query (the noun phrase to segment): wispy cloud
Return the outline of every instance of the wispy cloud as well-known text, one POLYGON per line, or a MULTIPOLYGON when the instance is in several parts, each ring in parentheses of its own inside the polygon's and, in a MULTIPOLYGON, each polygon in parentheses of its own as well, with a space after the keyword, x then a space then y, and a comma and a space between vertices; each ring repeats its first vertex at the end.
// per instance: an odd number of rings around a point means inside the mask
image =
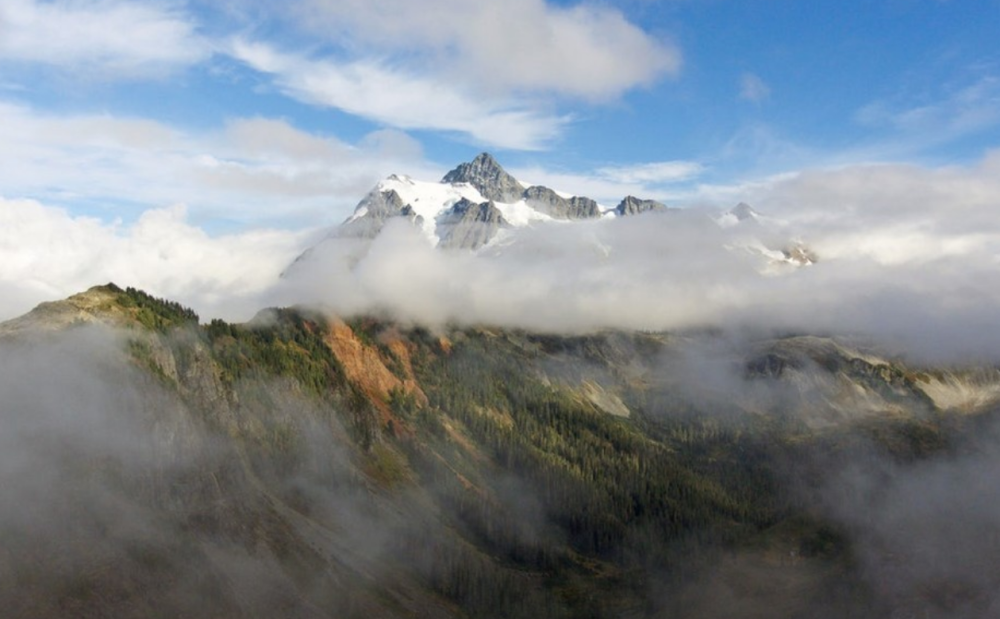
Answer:
POLYGON ((147 78, 201 61, 211 53, 211 45, 197 34, 195 22, 172 2, 138 2, 118 0, 89 0, 44 2, 36 0, 6 0, 0 8, 0 61, 38 63, 103 77, 147 78))
POLYGON ((232 46, 232 55, 256 70, 273 76, 278 86, 285 94, 309 103, 334 108, 396 127, 407 129, 423 129, 462 132, 487 145, 516 149, 539 149, 555 138, 569 118, 537 112, 527 100, 512 98, 491 99, 464 88, 460 82, 454 82, 435 76, 420 75, 369 60, 342 63, 331 59, 311 59, 280 51, 267 44, 237 41, 232 46))
POLYGON ((740 98, 755 103, 759 103, 769 98, 771 93, 770 87, 757 75, 753 73, 746 72, 741 75, 740 80, 740 98))
MULTIPOLYGON (((554 144, 572 118, 558 109, 569 99, 597 102, 613 99, 633 88, 648 85, 679 70, 680 54, 674 45, 651 36, 614 9, 586 4, 564 7, 537 0, 468 3, 445 0, 421 3, 380 0, 376 2, 295 0, 266 18, 279 25, 263 33, 240 21, 247 37, 232 44, 234 25, 212 21, 213 13, 169 0, 11 0, 0 7, 0 63, 48 67, 70 76, 105 79, 150 79, 206 62, 217 53, 228 55, 271 78, 280 92, 295 99, 372 120, 389 128, 454 132, 491 147, 536 151, 554 144)), ((268 13, 263 6, 253 12, 268 13)))
POLYGON ((658 185, 687 181, 697 177, 704 171, 704 166, 700 163, 689 161, 666 161, 645 163, 629 166, 611 166, 599 168, 596 172, 601 177, 618 182, 631 184, 636 183, 658 185))
POLYGON ((523 183, 543 185, 561 192, 568 192, 593 199, 606 208, 613 207, 627 195, 663 200, 662 190, 649 184, 637 181, 629 182, 600 175, 596 172, 570 172, 553 170, 538 166, 527 166, 525 167, 512 167, 509 171, 523 183))
POLYGON ((542 0, 463 2, 448 0, 415 3, 398 0, 346 1, 305 0, 291 5, 309 46, 311 42, 316 53, 292 52, 291 43, 279 44, 272 39, 248 37, 234 41, 228 53, 255 70, 271 76, 280 92, 309 104, 334 108, 392 127, 461 133, 480 144, 504 149, 537 150, 552 146, 572 119, 558 109, 570 99, 601 103, 680 71, 680 52, 671 43, 654 38, 613 9, 594 5, 556 6, 542 0))
POLYGON ((945 88, 943 92, 924 96, 922 103, 914 105, 911 100, 877 99, 855 112, 855 120, 862 125, 877 130, 887 130, 893 132, 911 148, 922 148, 944 143, 988 129, 1000 126, 1000 77, 992 74, 978 77, 975 81, 957 87, 945 88))
POLYGON ((559 191, 570 192, 594 199, 607 208, 613 207, 627 195, 664 200, 678 193, 678 186, 684 186, 700 176, 707 169, 701 163, 690 161, 664 161, 643 163, 626 166, 603 166, 590 171, 576 172, 557 171, 538 167, 511 168, 511 172, 522 182, 544 185, 559 191))
POLYGON ((421 146, 400 131, 382 130, 351 145, 331 136, 313 135, 282 120, 262 118, 234 119, 222 126, 198 134, 156 121, 101 115, 56 115, 39 113, 24 107, 0 102, 0 183, 8 196, 36 197, 51 203, 102 208, 116 204, 118 216, 173 203, 186 203, 194 216, 259 225, 265 221, 286 226, 340 222, 378 179, 401 168, 421 167, 421 146))

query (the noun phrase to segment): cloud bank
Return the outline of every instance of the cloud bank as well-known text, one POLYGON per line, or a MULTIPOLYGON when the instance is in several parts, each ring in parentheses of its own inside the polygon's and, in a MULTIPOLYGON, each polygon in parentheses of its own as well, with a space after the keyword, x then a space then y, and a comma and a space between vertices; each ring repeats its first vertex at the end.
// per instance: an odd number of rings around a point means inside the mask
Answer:
MULTIPOLYGON (((1000 335, 993 326, 1000 307, 1000 223, 994 213, 1000 201, 1000 158, 995 153, 973 167, 928 169, 914 166, 886 165, 810 171, 746 188, 742 196, 766 216, 760 221, 720 228, 711 209, 693 208, 615 220, 543 225, 508 231, 502 240, 477 254, 436 250, 403 220, 393 222, 371 243, 347 239, 323 241, 282 280, 278 276, 316 237, 307 232, 256 231, 213 237, 186 221, 183 208, 149 210, 133 225, 106 225, 30 201, 5 201, 0 280, 8 291, 6 314, 25 310, 26 299, 57 298, 110 279, 193 305, 207 318, 217 311, 232 318, 266 305, 319 304, 343 315, 385 310, 399 318, 428 324, 485 323, 561 332, 614 328, 672 330, 704 327, 873 337, 883 346, 926 362, 1000 359, 1000 335), (819 256, 817 264, 796 268, 774 261, 800 244, 819 256)), ((297 153, 327 149, 329 145, 279 133, 266 133, 297 153)), ((259 136, 251 122, 243 139, 253 142, 259 136)))
POLYGON ((146 211, 133 225, 106 224, 92 218, 70 216, 67 212, 32 201, 0 199, 0 317, 7 319, 25 312, 39 302, 63 298, 97 284, 111 282, 145 288, 152 293, 197 307, 201 312, 246 321, 257 309, 258 296, 277 281, 281 271, 298 254, 309 233, 262 230, 213 237, 186 221, 185 209, 180 206, 146 211))
POLYGON ((922 360, 1000 359, 1000 337, 991 326, 1000 306, 1000 226, 994 214, 1000 199, 996 155, 971 168, 924 169, 910 166, 863 166, 830 171, 812 171, 747 190, 748 198, 769 217, 760 223, 720 228, 703 209, 691 209, 602 222, 541 226, 512 232, 505 241, 478 255, 431 250, 404 222, 389 227, 367 248, 354 241, 333 241, 322 244, 279 298, 290 300, 309 296, 344 314, 380 308, 423 323, 478 322, 564 332, 612 327, 662 330, 716 327, 784 332, 827 333, 875 337, 882 345, 922 360), (776 251, 801 243, 820 257, 818 263, 797 269, 769 263, 776 251))

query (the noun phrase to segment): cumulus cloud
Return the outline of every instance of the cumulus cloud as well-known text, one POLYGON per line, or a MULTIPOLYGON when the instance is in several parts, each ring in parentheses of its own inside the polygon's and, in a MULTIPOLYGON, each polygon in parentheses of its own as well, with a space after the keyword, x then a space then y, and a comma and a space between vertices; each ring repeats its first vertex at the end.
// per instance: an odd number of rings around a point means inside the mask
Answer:
POLYGON ((556 137, 568 118, 537 112, 529 101, 510 97, 486 98, 457 82, 395 68, 383 63, 368 60, 339 62, 333 59, 312 59, 282 52, 267 44, 238 41, 232 47, 233 56, 258 71, 273 75, 279 88, 288 95, 312 104, 335 108, 403 129, 429 129, 466 133, 482 143, 505 148, 538 149, 556 137))
POLYGON ((194 216, 255 225, 263 222, 285 226, 342 222, 356 202, 378 179, 402 167, 419 167, 423 156, 418 142, 396 130, 381 130, 353 145, 331 136, 312 134, 275 118, 237 118, 205 133, 192 133, 161 122, 104 115, 51 115, 0 101, 0 183, 8 196, 35 196, 47 202, 94 206, 98 212, 108 204, 128 207, 137 212, 163 204, 186 203, 194 216))
MULTIPOLYGON (((403 220, 394 221, 372 242, 344 239, 324 241, 279 282, 278 276, 312 240, 308 233, 263 232, 213 237, 187 222, 181 209, 150 210, 131 226, 101 224, 27 201, 4 202, 2 281, 7 305, 62 296, 107 280, 140 286, 192 305, 205 315, 237 307, 316 303, 343 315, 385 310, 402 319, 431 324, 487 323, 563 332, 606 328, 673 330, 706 327, 769 332, 831 333, 873 338, 879 346, 919 361, 965 361, 1000 358, 1000 335, 993 326, 1000 307, 1000 226, 994 213, 1000 197, 1000 156, 994 154, 972 167, 933 168, 899 165, 878 165, 807 171, 745 187, 732 201, 745 200, 766 216, 761 220, 722 228, 711 217, 718 211, 700 208, 600 221, 542 224, 505 232, 502 240, 476 254, 436 249, 403 220), (811 267, 793 267, 782 261, 783 253, 803 245, 819 258, 811 267)), ((278 132, 268 137, 309 158, 334 146, 278 132)), ((260 142, 255 131, 268 123, 252 121, 233 129, 249 146, 260 142)))
POLYGON ((95 0, 42 2, 37 0, 6 0, 0 8, 0 61, 13 61, 37 63, 112 77, 144 78, 196 63, 211 54, 211 46, 197 34, 195 22, 173 3, 111 0, 95 0))
POLYGON ((263 230, 213 237, 187 222, 183 206, 149 210, 130 226, 105 224, 93 218, 73 217, 64 211, 32 201, 0 199, 0 297, 0 318, 7 319, 26 311, 39 302, 63 298, 94 285, 113 281, 123 286, 133 285, 192 306, 209 316, 221 316, 245 320, 260 308, 257 296, 276 283, 282 270, 293 260, 306 241, 309 233, 263 230))
POLYGON ((598 4, 555 5, 544 0, 482 1, 443 0, 415 3, 402 0, 306 0, 301 13, 304 21, 336 40, 348 38, 359 47, 388 53, 417 54, 423 61, 430 57, 443 68, 439 76, 476 85, 481 91, 529 90, 592 99, 612 98, 631 88, 680 71, 681 53, 671 43, 648 33, 626 19, 620 11, 598 4))

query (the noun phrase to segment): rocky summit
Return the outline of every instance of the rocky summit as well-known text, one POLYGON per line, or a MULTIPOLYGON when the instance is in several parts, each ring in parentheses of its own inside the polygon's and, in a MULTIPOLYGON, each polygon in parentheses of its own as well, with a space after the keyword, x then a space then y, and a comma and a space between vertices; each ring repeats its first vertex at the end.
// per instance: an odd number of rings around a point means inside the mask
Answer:
POLYGON ((510 203, 520 200, 525 189, 520 182, 506 172, 490 154, 483 152, 470 162, 460 164, 442 178, 441 183, 468 183, 477 189, 484 198, 497 202, 510 203))
MULTIPOLYGON (((502 248, 504 252, 518 252, 517 240, 520 229, 579 224, 586 221, 612 227, 635 217, 664 217, 658 223, 668 225, 671 217, 700 217, 708 229, 726 229, 723 249, 747 257, 760 272, 778 273, 815 263, 819 258, 804 241, 789 234, 779 222, 762 216, 744 202, 719 215, 706 211, 672 208, 657 200, 628 195, 613 207, 600 204, 595 199, 556 190, 545 186, 522 183, 506 171, 491 154, 482 153, 469 162, 459 164, 438 182, 423 181, 401 174, 393 174, 378 183, 357 205, 353 213, 346 221, 332 229, 320 243, 303 253, 285 272, 291 275, 328 249, 338 256, 348 253, 356 257, 363 255, 365 243, 378 237, 387 225, 394 222, 404 223, 419 231, 430 245, 444 250, 469 252, 481 255, 486 250, 502 248), (361 241, 358 247, 336 249, 337 243, 344 240, 361 241)), ((599 243, 593 248, 599 253, 608 249, 599 243)))
POLYGON ((488 153, 482 153, 471 161, 460 164, 436 183, 416 180, 407 176, 394 174, 382 181, 361 200, 350 218, 331 232, 330 236, 336 238, 375 238, 390 219, 404 217, 423 232, 432 244, 443 248, 475 250, 490 244, 504 228, 514 228, 554 221, 572 221, 629 216, 651 211, 662 211, 667 208, 658 201, 628 197, 617 208, 603 207, 591 198, 561 193, 541 185, 526 186, 511 175, 488 153), (464 221, 464 229, 455 235, 456 220, 464 221), (476 216, 470 216, 469 202, 481 206, 471 211, 476 216))
POLYGON ((620 202, 615 211, 618 215, 623 216, 634 215, 651 211, 665 211, 667 207, 663 204, 654 200, 646 200, 637 198, 633 196, 628 196, 620 202))

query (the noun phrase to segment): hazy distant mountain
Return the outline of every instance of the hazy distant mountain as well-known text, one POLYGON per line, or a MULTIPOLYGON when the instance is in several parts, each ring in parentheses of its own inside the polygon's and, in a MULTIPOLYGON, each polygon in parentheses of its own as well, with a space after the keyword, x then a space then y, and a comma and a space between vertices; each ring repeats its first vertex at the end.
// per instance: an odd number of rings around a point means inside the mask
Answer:
POLYGON ((620 216, 626 216, 635 215, 651 211, 656 212, 660 212, 665 211, 667 207, 663 204, 654 200, 650 200, 640 199, 633 196, 626 196, 614 210, 620 216))

